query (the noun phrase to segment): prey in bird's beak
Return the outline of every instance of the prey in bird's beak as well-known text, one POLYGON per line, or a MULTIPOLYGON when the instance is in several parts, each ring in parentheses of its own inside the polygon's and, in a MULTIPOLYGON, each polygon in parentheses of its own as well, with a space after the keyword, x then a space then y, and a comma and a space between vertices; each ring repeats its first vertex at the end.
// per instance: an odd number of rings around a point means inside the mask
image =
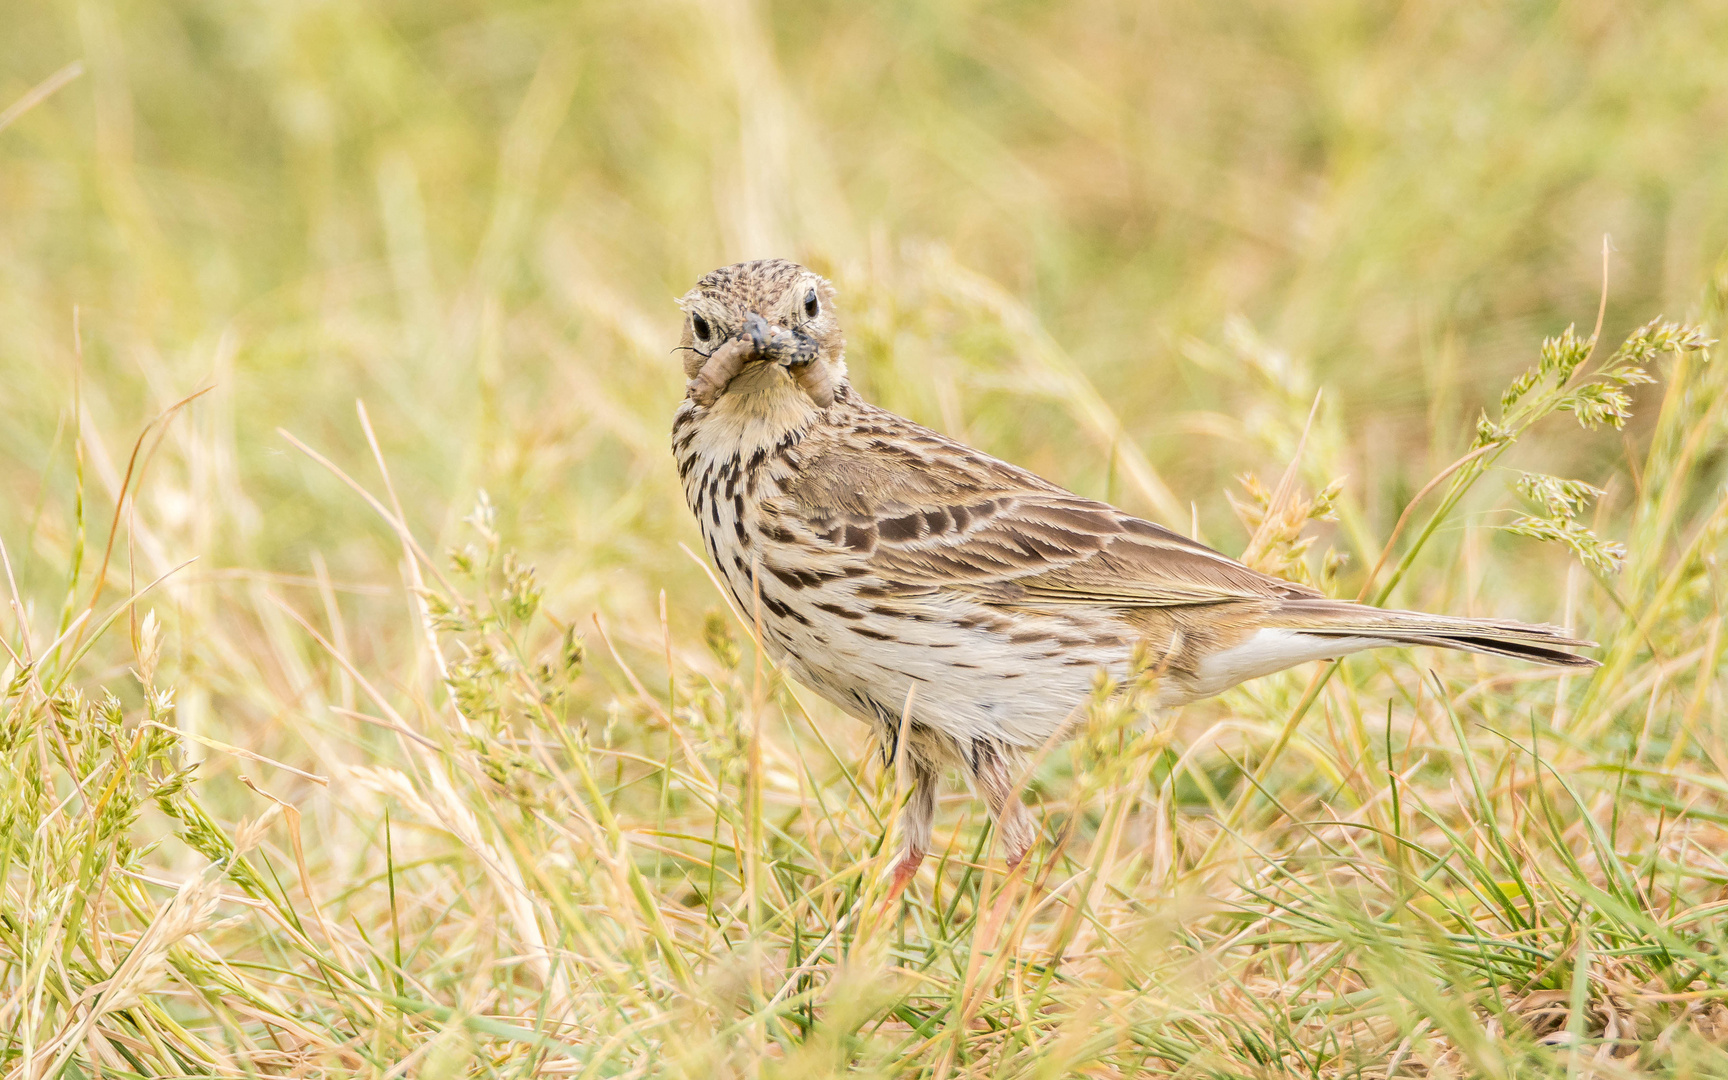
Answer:
POLYGON ((816 359, 819 351, 817 342, 806 334, 770 323, 757 313, 748 312, 738 333, 715 349, 689 385, 687 396, 699 405, 711 406, 728 384, 751 361, 778 363, 796 378, 816 359))
POLYGON ((750 339, 758 358, 775 362, 789 368, 811 362, 817 354, 817 345, 814 339, 802 333, 777 325, 771 325, 757 313, 751 312, 745 316, 742 334, 750 339))

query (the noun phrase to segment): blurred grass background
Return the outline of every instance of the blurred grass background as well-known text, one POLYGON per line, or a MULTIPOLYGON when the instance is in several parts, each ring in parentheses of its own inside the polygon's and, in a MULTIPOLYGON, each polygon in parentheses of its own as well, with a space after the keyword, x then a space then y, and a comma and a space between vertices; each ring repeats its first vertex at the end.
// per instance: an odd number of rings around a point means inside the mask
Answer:
MULTIPOLYGON (((368 709, 361 674, 428 726, 448 721, 390 526, 277 432, 285 429, 382 494, 353 402, 364 399, 411 529, 432 554, 472 536, 460 522, 483 489, 497 509, 497 542, 536 567, 546 610, 587 639, 590 657, 566 719, 653 762, 671 753, 644 700, 696 709, 664 663, 659 594, 674 638, 694 651, 719 600, 680 543, 697 547, 665 444, 681 385, 672 299, 708 268, 746 258, 786 254, 828 272, 842 288, 854 381, 874 400, 1049 476, 1240 552, 1248 537, 1224 496, 1244 470, 1272 479, 1290 462, 1316 392, 1324 393, 1300 469, 1309 488, 1346 479, 1320 543, 1350 557, 1335 587, 1353 597, 1411 496, 1471 444, 1477 418, 1553 333, 1595 322, 1605 234, 1612 236, 1605 344, 1659 313, 1715 327, 1728 280, 1728 7, 1712 3, 880 3, 19 3, 0 19, 0 109, 76 61, 82 74, 0 130, 0 521, 21 601, 5 632, 40 652, 87 602, 102 609, 190 557, 199 560, 154 593, 175 728, 329 775, 413 755, 345 710, 368 709), (174 401, 211 390, 151 436, 135 501, 115 515, 134 439, 174 401), (651 691, 637 695, 596 634, 596 612, 651 691), (320 625, 354 669, 335 663, 271 598, 320 625), (90 600, 112 517, 120 522, 103 604, 90 600)), ((1513 462, 1607 487, 1594 521, 1604 535, 1648 544, 1636 588, 1681 570, 1694 621, 1669 630, 1687 649, 1634 645, 1580 755, 1599 764, 1637 750, 1636 702, 1669 734, 1721 709, 1716 518, 1725 463, 1709 374, 1695 387, 1642 389, 1627 431, 1589 434, 1557 421, 1520 440, 1513 462), (1663 456, 1654 424, 1665 399, 1696 435, 1693 452, 1663 456), (1637 532, 1641 509, 1663 493, 1678 501, 1658 532, 1637 532), (1682 471, 1648 484, 1635 464, 1658 459, 1682 471)), ((1577 625, 1613 646, 1636 622, 1559 548, 1491 530, 1517 501, 1492 473, 1436 535, 1395 602, 1577 625)), ((290 773, 265 770, 266 784, 316 822, 307 854, 325 900, 340 892, 362 934, 378 937, 381 797, 347 806, 290 773)), ((141 604, 100 641, 68 685, 110 686, 137 710, 141 604)), ((258 765, 188 741, 206 804, 225 828, 270 806, 238 783, 258 765)), ((420 836, 424 895, 449 896, 472 927, 494 911, 467 856, 420 836)), ((416 929, 462 960, 422 989, 458 1010, 510 1012, 457 992, 521 944, 450 946, 425 912, 416 929)), ((1307 672, 1195 712, 1194 730, 1237 716, 1278 729, 1307 672)), ((6 989, 49 1035, 37 948, 16 913, 6 989)), ((639 761, 660 791, 624 829, 718 829, 639 761)), ((750 688, 749 658, 695 681, 736 691, 714 715, 722 728, 783 698, 750 688)), ((811 706, 842 752, 805 783, 837 785, 868 753, 858 726, 811 706)), ((990 1057, 907 1056, 912 1068, 1037 1068, 1037 1040, 990 1057)), ((1220 1035, 1212 1070, 1310 1004, 1296 979, 1289 1013, 1220 1035)), ((1401 679, 1400 739, 1414 730, 1416 671, 1362 662, 1362 681, 1401 679)), ((366 1066, 382 1074, 445 1028, 379 1038, 366 1066)), ((716 1059, 747 1072, 775 1054, 721 1031, 716 1059)), ((615 1016, 591 1064, 646 1060, 615 1016)), ((1698 734, 1663 765, 1720 774, 1698 734)), ((147 856, 180 881, 199 859, 172 841, 147 856)), ((688 905, 674 874, 652 855, 649 879, 667 905, 688 905)), ((1202 739, 1195 747, 1230 795, 1236 759, 1202 739)), ((140 851, 176 826, 148 809, 131 825, 140 851)), ((47 886, 8 880, 6 907, 24 913, 47 886)), ((1416 1021, 1400 1022, 1369 1075, 1384 1075, 1416 1021)), ((1385 714, 1388 698, 1351 681, 1357 713, 1385 714)), ((304 1060, 366 1071, 320 1043, 304 1060)), ((1447 671, 1504 676, 1502 667, 1433 659, 1447 671)), ((234 1019, 233 1062, 259 1036, 234 1019)), ((1513 695, 1486 715, 1526 715, 1531 702, 1513 695)), ((1267 739, 1245 729, 1237 753, 1259 755, 1267 739)), ((1697 904, 1719 881, 1674 886, 1697 904)), ((1544 714, 1571 699, 1541 683, 1544 714)), ((844 849, 866 856, 873 821, 844 849)))
MULTIPOLYGON (((1282 467, 1223 332, 1234 315, 1287 357, 1293 397, 1324 387, 1349 441, 1344 469, 1382 536, 1406 496, 1458 448, 1481 402, 1524 365, 1533 340, 1594 314, 1604 233, 1617 247, 1608 337, 1655 314, 1692 311, 1728 240, 1728 99, 1720 85, 1728 16, 1713 4, 1315 5, 1020 6, 1001 11, 963 5, 57 5, 14 5, 2 53, 9 102, 71 59, 85 59, 87 76, 17 122, 4 140, 6 425, 7 498, 33 506, 68 455, 50 453, 73 379, 71 308, 82 307, 92 419, 125 430, 211 380, 218 396, 205 410, 250 435, 232 442, 247 501, 205 557, 302 567, 308 545, 338 546, 348 530, 270 433, 286 423, 328 447, 355 447, 351 400, 368 398, 421 517, 485 483, 503 505, 536 504, 541 543, 576 541, 598 558, 636 563, 685 530, 681 505, 657 497, 618 507, 649 467, 677 386, 668 300, 711 266, 773 253, 805 258, 852 278, 893 280, 907 243, 933 243, 1028 307, 1186 504, 1199 501, 1207 533, 1226 544, 1234 525, 1216 492, 1243 468, 1282 467)), ((1106 493, 1109 455, 1017 370, 1017 345, 974 316, 942 320, 853 291, 853 362, 863 386, 886 404, 964 433, 1089 493, 1106 493)))

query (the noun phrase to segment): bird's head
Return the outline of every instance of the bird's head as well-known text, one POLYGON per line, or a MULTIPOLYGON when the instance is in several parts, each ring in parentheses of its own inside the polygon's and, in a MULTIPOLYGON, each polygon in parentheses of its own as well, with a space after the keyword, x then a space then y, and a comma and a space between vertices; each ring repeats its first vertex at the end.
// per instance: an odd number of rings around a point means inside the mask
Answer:
POLYGON ((835 307, 835 291, 828 279, 787 260, 771 259, 736 264, 709 272, 678 302, 685 315, 680 349, 686 376, 695 381, 706 372, 714 396, 798 389, 819 398, 825 386, 831 402, 832 388, 845 377, 844 342, 835 307))

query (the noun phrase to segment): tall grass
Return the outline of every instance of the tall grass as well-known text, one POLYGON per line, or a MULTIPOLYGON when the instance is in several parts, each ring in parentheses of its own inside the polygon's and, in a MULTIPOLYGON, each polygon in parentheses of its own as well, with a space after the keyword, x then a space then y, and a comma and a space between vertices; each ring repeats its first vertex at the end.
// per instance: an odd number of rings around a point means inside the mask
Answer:
POLYGON ((1026 5, 492 4, 19 5, 0 34, 0 639, 0 1057, 9 1076, 666 1075, 1718 1076, 1728 1072, 1728 742, 1722 554, 1728 531, 1728 369, 1708 355, 1728 308, 1724 14, 1711 5, 1026 5), (1603 643, 1588 677, 1427 651, 1381 653, 1264 679, 1171 716, 1148 718, 1136 687, 1102 688, 1075 742, 1044 754, 1025 781, 1045 834, 1026 872, 1005 877, 982 815, 957 788, 943 800, 936 858, 894 912, 880 904, 900 793, 863 729, 776 672, 702 566, 665 442, 680 385, 671 298, 712 265, 767 253, 807 259, 840 284, 856 381, 881 403, 1338 595, 1436 610, 1563 622, 1603 643))

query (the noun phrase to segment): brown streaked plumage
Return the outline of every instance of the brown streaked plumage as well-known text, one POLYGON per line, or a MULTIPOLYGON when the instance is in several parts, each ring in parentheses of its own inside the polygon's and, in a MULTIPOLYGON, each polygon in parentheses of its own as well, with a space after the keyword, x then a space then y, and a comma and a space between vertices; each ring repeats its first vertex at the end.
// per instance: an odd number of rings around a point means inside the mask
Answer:
POLYGON ((1138 649, 1162 670, 1158 702, 1177 706, 1288 666, 1385 645, 1431 645, 1569 666, 1595 665, 1568 650, 1591 646, 1554 627, 1379 609, 1328 598, 1307 586, 1261 574, 1180 534, 1072 492, 863 401, 848 382, 832 284, 790 261, 765 260, 716 269, 680 300, 689 394, 673 420, 673 448, 687 497, 717 570, 743 611, 762 610, 765 643, 801 682, 875 727, 886 753, 906 763, 913 781, 894 889, 904 888, 928 849, 936 786, 946 765, 960 766, 997 821, 1011 864, 1021 860, 1036 836, 1028 811, 1012 796, 1020 755, 1061 731, 1088 697, 1099 668, 1121 677, 1138 649))

